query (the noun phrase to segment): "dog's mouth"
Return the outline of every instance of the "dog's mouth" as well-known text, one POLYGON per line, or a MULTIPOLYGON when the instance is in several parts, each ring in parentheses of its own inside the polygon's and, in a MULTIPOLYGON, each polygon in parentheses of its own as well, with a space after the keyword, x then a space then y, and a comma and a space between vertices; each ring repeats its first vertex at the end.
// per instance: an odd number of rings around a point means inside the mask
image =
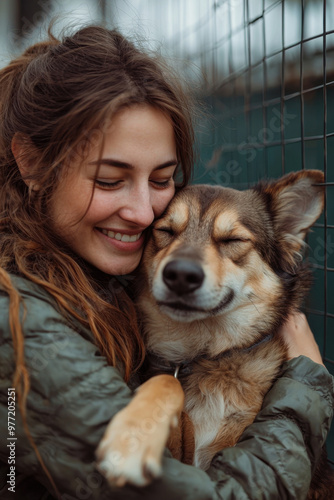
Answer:
POLYGON ((185 314, 200 313, 210 316, 214 315, 218 313, 230 304, 234 298, 235 293, 232 289, 222 300, 217 306, 211 309, 206 309, 187 304, 183 302, 179 301, 157 301, 158 306, 163 308, 171 313, 175 312, 176 313, 180 312, 185 314))

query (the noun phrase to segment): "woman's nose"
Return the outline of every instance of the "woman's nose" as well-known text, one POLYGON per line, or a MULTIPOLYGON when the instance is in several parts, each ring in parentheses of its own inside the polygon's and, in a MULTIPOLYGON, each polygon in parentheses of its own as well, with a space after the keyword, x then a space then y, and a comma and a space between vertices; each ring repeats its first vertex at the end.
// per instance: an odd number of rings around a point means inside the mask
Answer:
POLYGON ((119 215, 125 220, 136 224, 140 226, 146 227, 150 225, 153 221, 155 217, 150 194, 149 187, 145 188, 141 188, 131 191, 127 200, 123 207, 119 212, 119 215))

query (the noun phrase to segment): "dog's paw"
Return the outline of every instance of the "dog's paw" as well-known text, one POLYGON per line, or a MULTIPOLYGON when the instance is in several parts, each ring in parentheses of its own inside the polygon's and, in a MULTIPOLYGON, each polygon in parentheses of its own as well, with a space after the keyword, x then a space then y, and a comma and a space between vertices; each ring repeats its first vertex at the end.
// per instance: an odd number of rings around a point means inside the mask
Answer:
POLYGON ((156 478, 161 477, 161 466, 154 457, 146 456, 141 459, 135 455, 128 456, 126 457, 117 451, 110 450, 106 452, 103 459, 97 464, 97 468, 102 475, 104 475, 110 484, 120 487, 124 486, 127 483, 137 486, 145 486, 151 483, 156 478))
POLYGON ((162 474, 161 464, 164 449, 170 434, 171 428, 176 427, 178 423, 178 417, 181 413, 184 401, 184 393, 179 381, 169 375, 158 375, 150 379, 138 388, 136 394, 129 404, 114 416, 108 426, 96 453, 97 459, 97 467, 112 485, 123 486, 126 482, 138 486, 145 486, 162 474))
POLYGON ((128 483, 138 486, 144 486, 152 482, 152 480, 161 476, 161 460, 166 440, 152 435, 154 428, 146 431, 141 424, 128 420, 126 416, 126 409, 116 415, 110 423, 102 440, 96 452, 97 462, 97 468, 110 484, 121 487, 128 483))

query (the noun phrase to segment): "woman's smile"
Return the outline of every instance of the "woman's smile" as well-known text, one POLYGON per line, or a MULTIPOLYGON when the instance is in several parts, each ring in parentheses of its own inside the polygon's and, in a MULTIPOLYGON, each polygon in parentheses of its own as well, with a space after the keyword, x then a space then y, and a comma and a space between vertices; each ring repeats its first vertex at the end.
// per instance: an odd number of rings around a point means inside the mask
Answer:
POLYGON ((125 242, 135 242, 139 239, 142 234, 142 232, 132 235, 119 231, 115 230, 115 231, 111 230, 96 228, 99 230, 105 235, 109 237, 110 238, 125 242))
POLYGON ((107 243, 113 245, 117 249, 123 251, 132 252, 136 252, 143 247, 145 238, 144 237, 144 232, 142 231, 138 233, 133 234, 129 234, 129 232, 124 232, 108 230, 104 229, 96 228, 101 237, 104 237, 107 243))

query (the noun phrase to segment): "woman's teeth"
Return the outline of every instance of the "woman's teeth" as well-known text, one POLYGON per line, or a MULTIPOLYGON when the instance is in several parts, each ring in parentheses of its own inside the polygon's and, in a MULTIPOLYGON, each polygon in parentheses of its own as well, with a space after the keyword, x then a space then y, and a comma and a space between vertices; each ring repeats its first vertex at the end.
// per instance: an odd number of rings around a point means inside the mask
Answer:
POLYGON ((106 235, 110 238, 113 238, 120 241, 125 242, 135 242, 141 237, 142 233, 142 232, 139 233, 131 236, 126 234, 116 233, 112 231, 108 231, 104 229, 101 229, 101 232, 106 235))

